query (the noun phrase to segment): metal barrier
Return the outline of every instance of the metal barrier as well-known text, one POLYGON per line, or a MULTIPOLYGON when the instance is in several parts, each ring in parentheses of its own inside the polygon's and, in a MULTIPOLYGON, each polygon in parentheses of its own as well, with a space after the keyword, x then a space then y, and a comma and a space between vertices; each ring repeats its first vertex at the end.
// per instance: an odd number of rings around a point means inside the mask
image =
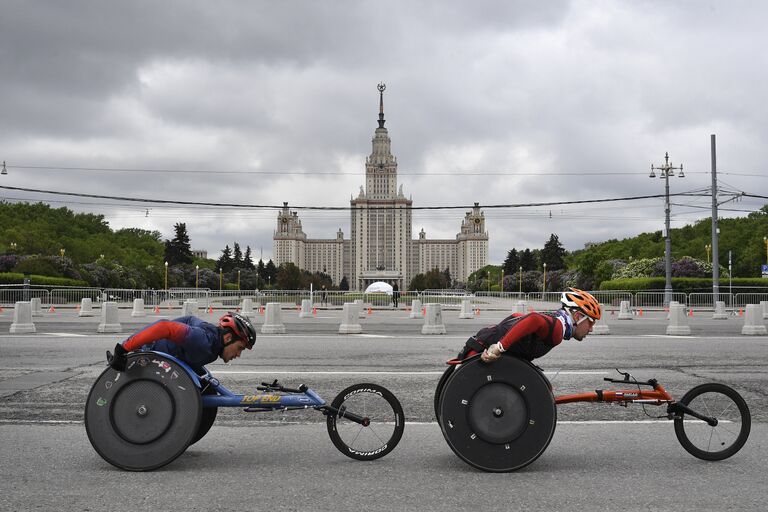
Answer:
POLYGON ((739 308, 744 307, 749 304, 760 304, 761 301, 768 301, 768 293, 737 293, 735 296, 733 306, 739 308))
MULTIPOLYGON (((663 291, 659 292, 636 292, 631 303, 633 308, 653 308, 662 309, 669 306, 669 304, 665 302, 666 292, 663 291)), ((672 301, 676 301, 682 304, 686 304, 686 294, 681 292, 672 292, 670 300, 672 301)))
POLYGON ((50 305, 61 306, 72 306, 74 307, 80 304, 84 298, 90 298, 94 303, 100 300, 102 294, 102 290, 98 288, 56 288, 49 291, 49 301, 50 305))
MULTIPOLYGON (((714 310, 714 293, 689 293, 687 299, 687 304, 689 308, 696 309, 710 309, 714 310)), ((724 302, 726 308, 733 308, 733 295, 729 293, 717 293, 717 300, 724 302)))
POLYGON ((16 288, 4 287, 0 288, 0 304, 4 307, 13 307, 17 301, 29 301, 33 298, 40 298, 41 304, 45 305, 49 303, 49 290, 42 288, 31 287, 22 287, 16 288))

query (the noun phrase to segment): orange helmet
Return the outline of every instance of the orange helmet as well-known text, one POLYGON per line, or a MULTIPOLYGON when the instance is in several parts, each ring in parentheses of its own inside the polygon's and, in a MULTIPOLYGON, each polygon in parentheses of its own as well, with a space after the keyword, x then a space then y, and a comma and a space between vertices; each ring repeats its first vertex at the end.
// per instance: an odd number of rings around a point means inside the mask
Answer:
POLYGON ((597 300, 589 293, 572 287, 562 293, 561 302, 564 308, 578 310, 594 320, 599 320, 601 317, 601 308, 597 300))

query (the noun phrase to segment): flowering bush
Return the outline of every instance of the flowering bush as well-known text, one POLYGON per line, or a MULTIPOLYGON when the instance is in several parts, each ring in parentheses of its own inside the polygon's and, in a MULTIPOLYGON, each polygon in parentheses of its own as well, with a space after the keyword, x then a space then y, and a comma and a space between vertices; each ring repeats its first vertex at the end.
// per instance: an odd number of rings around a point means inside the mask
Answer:
POLYGON ((664 274, 664 262, 663 258, 644 258, 629 262, 626 266, 617 269, 613 274, 611 279, 639 278, 650 277, 657 277, 664 274))
POLYGON ((11 254, 4 255, 0 255, 0 272, 9 272, 17 265, 19 260, 19 256, 11 254))

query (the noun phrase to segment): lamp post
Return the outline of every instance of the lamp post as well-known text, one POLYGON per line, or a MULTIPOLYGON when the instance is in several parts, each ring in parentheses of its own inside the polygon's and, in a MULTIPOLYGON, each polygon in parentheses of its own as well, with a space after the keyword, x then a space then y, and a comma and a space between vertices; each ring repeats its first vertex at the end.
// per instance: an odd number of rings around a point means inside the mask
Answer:
POLYGON ((676 170, 680 171, 678 175, 681 179, 685 177, 682 164, 678 167, 675 167, 669 163, 668 151, 665 155, 665 163, 659 167, 651 166, 650 178, 656 178, 655 169, 660 171, 660 178, 665 179, 665 271, 666 277, 665 288, 664 305, 669 305, 672 298, 671 269, 671 244, 670 221, 669 179, 673 175, 676 170))
POLYGON ((219 271, 219 285, 220 283, 219 290, 221 291, 223 288, 222 283, 223 285, 222 269, 220 266, 219 271))
POLYGON ((544 262, 543 265, 543 281, 542 296, 542 300, 544 299, 546 291, 546 262, 544 262))
POLYGON ((61 248, 60 251, 60 256, 63 258, 65 254, 66 250, 63 248, 61 248))
POLYGON ((237 286, 238 292, 240 289, 240 275, 241 271, 239 270, 238 269, 238 275, 237 286))
POLYGON ((165 261, 165 270, 164 285, 164 289, 167 290, 168 290, 168 261, 165 261))
POLYGON ((15 242, 11 242, 10 245, 11 252, 15 252, 15 251, 17 247, 17 243, 15 242))
POLYGON ((710 254, 712 247, 712 245, 711 244, 707 244, 706 243, 705 248, 707 255, 707 263, 710 263, 710 254))
POLYGON ((523 268, 521 265, 519 268, 519 294, 522 295, 522 274, 523 268))
POLYGON ((197 292, 199 284, 199 265, 196 265, 196 279, 195 286, 196 292, 197 292))

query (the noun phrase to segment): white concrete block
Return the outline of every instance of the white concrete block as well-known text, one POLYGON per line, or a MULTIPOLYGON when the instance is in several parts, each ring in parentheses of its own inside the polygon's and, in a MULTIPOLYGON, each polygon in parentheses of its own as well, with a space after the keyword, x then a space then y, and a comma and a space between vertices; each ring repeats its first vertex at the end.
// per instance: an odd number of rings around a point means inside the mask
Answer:
POLYGON ((359 322, 358 309, 358 305, 355 303, 344 303, 342 313, 342 322, 339 329, 339 334, 358 334, 362 332, 362 328, 359 322))
POLYGON ((10 326, 10 334, 35 333, 36 331, 32 318, 32 306, 30 301, 20 301, 15 303, 13 321, 10 326))
POLYGON ((441 304, 426 304, 426 310, 425 321, 421 333, 430 335, 437 334, 446 334, 446 329, 443 322, 441 304))
POLYGON ((122 332, 121 324, 119 323, 118 308, 117 302, 103 302, 101 309, 101 322, 97 329, 97 333, 117 333, 122 332))
POLYGON ((281 304, 279 303, 266 303, 265 322, 262 326, 261 333, 264 334, 283 334, 287 331, 282 321, 281 304))

